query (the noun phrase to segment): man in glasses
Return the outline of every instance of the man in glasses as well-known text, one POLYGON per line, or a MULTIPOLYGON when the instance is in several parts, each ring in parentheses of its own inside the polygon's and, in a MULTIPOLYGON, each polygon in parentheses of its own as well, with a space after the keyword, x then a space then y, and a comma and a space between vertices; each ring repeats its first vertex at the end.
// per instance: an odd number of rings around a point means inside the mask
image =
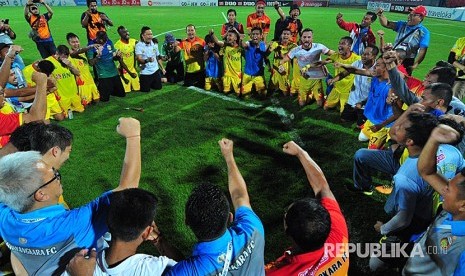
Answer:
POLYGON ((96 248, 98 239, 108 231, 106 220, 112 192, 130 188, 137 188, 139 183, 141 167, 140 146, 140 122, 131 118, 120 118, 117 132, 126 138, 126 150, 120 183, 113 191, 106 192, 91 202, 81 207, 69 211, 57 203, 63 191, 60 174, 56 169, 44 162, 43 157, 38 151, 19 152, 8 155, 0 159, 0 227, 0 234, 13 254, 19 261, 29 275, 51 275, 59 274, 64 271, 65 266, 76 252, 81 248, 96 248))
POLYGON ((380 20, 381 26, 394 30, 397 34, 394 43, 394 49, 401 49, 406 51, 407 55, 403 62, 403 64, 407 70, 408 74, 411 75, 413 70, 417 68, 421 64, 425 57, 430 41, 430 32, 422 23, 424 19, 427 15, 427 11, 425 7, 421 5, 410 9, 407 21, 389 21, 384 15, 382 9, 378 9, 377 14, 380 20))
POLYGON ((26 5, 24 9, 24 16, 26 20, 29 24, 32 29, 32 32, 35 32, 36 36, 30 38, 33 39, 42 58, 46 58, 56 53, 56 46, 55 46, 48 22, 52 18, 53 12, 50 6, 43 0, 37 2, 33 2, 33 0, 28 0, 26 5), (42 15, 41 16, 39 8, 40 4, 44 5, 48 12, 42 15))

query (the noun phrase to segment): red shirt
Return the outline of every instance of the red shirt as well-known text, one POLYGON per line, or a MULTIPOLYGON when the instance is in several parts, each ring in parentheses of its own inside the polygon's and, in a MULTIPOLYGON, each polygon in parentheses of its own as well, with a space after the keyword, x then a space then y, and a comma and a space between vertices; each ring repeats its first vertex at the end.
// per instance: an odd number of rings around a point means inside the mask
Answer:
POLYGON ((247 28, 249 31, 254 27, 258 27, 262 29, 264 35, 268 34, 270 29, 270 18, 265 14, 259 17, 256 13, 254 13, 247 16, 247 28))
POLYGON ((321 201, 322 206, 329 211, 331 222, 331 227, 329 235, 323 247, 315 251, 297 255, 293 255, 291 251, 287 251, 279 258, 275 261, 265 266, 267 276, 295 275, 347 275, 349 267, 349 256, 347 251, 348 233, 346 222, 342 214, 337 201, 324 197, 321 201), (329 254, 325 255, 325 248, 335 248, 328 251, 329 254))
POLYGON ((21 125, 22 121, 22 114, 18 113, 5 114, 1 113, 0 114, 0 148, 1 148, 8 143, 9 139, 9 137, 13 131, 21 125))

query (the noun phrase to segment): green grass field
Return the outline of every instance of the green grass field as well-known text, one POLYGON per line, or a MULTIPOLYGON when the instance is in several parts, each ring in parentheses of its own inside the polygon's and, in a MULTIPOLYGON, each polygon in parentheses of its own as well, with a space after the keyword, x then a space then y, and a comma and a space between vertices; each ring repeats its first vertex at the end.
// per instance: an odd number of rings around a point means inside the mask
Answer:
MULTIPOLYGON (((199 183, 206 181, 217 183, 227 190, 227 172, 217 144, 221 137, 234 139, 237 162, 248 185, 252 206, 265 225, 266 237, 266 262, 275 259, 292 242, 283 235, 282 220, 284 208, 295 199, 313 195, 299 161, 282 153, 282 144, 299 136, 303 142, 303 146, 321 166, 342 208, 348 223, 351 242, 376 242, 379 238, 372 227, 377 220, 387 221, 382 207, 386 197, 375 193, 372 197, 351 194, 344 189, 345 183, 351 183, 353 155, 357 149, 367 145, 357 142, 358 133, 353 125, 340 123, 338 111, 325 112, 314 104, 301 109, 293 98, 285 98, 247 101, 261 106, 250 107, 230 96, 228 101, 174 85, 166 85, 162 90, 145 94, 132 92, 125 98, 112 98, 109 103, 89 107, 84 114, 76 114, 74 119, 60 123, 73 131, 75 137, 72 156, 62 169, 65 200, 72 206, 78 206, 94 198, 104 191, 116 186, 119 178, 125 142, 114 130, 120 116, 131 116, 140 120, 142 127, 142 175, 140 186, 155 193, 160 201, 156 222, 169 239, 188 255, 196 239, 184 224, 184 205, 192 188, 199 183), (294 120, 277 114, 263 107, 282 107, 289 114, 293 114, 294 120), (124 109, 125 107, 144 107, 144 113, 124 109)), ((112 41, 117 41, 116 26, 125 25, 134 37, 138 39, 141 26, 150 25, 155 34, 172 31, 177 38, 184 37, 184 27, 189 23, 196 23, 198 36, 204 37, 212 26, 218 32, 224 20, 220 12, 226 12, 227 8, 194 8, 100 7, 99 10, 106 12, 116 25, 108 31, 112 41)), ((335 15, 341 11, 347 21, 359 21, 366 10, 340 7, 336 8, 303 8, 301 18, 305 26, 314 29, 314 41, 323 43, 336 50, 339 38, 347 34, 335 25, 335 15)), ((449 50, 465 27, 462 23, 427 18, 425 24, 431 31, 431 45, 425 61, 414 74, 421 78, 438 59, 447 59, 449 50)), ((80 15, 86 7, 56 7, 54 16, 50 24, 56 45, 65 44, 65 33, 72 31, 81 36, 81 43, 85 42, 85 31, 80 26, 80 15)), ((27 65, 39 57, 33 42, 26 37, 29 29, 22 15, 22 8, 2 7, 0 17, 9 19, 18 36, 16 43, 24 47, 25 51, 22 55, 27 65)), ((367 274, 368 260, 351 256, 351 275, 367 274)), ((245 23, 245 18, 252 8, 238 8, 238 21, 245 23)), ((405 19, 406 15, 388 13, 389 20, 405 19)), ((266 9, 274 24, 278 14, 271 8, 266 9)), ((386 30, 387 42, 394 40, 394 32, 386 30)), ((156 253, 152 245, 141 248, 145 252, 156 253)), ((374 30, 382 29, 379 22, 374 22, 374 30)))

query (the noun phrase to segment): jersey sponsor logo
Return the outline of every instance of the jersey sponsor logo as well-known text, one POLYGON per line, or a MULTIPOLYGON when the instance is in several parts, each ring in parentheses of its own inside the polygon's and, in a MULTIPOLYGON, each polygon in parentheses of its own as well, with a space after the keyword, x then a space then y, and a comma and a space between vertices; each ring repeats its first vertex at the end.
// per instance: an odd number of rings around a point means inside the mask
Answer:
POLYGON ((438 155, 437 158, 437 163, 438 163, 446 158, 446 157, 444 153, 442 153, 438 155))
POLYGON ((67 73, 57 74, 54 75, 57 80, 70 78, 71 77, 73 76, 71 72, 65 72, 67 73))
POLYGON ((6 243, 7 247, 12 251, 13 251, 29 255, 38 256, 47 256, 55 254, 59 251, 57 249, 55 246, 48 248, 38 249, 40 248, 29 248, 25 247, 15 246, 7 242, 6 243))

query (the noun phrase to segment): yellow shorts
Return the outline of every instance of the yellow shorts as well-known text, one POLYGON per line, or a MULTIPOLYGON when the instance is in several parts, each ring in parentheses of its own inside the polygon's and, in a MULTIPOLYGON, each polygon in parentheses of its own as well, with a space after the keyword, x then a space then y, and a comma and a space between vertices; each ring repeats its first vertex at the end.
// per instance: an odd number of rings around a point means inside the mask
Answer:
POLYGON ((331 108, 336 107, 339 102, 340 110, 341 114, 347 101, 349 97, 349 93, 342 93, 335 89, 332 89, 331 93, 328 96, 325 103, 325 107, 331 108))
POLYGON ((61 97, 59 103, 62 108, 62 109, 66 111, 70 109, 73 111, 78 112, 82 112, 84 111, 84 107, 81 102, 81 98, 77 94, 69 98, 61 97))
POLYGON ((99 92, 95 84, 90 84, 86 85, 78 86, 79 94, 81 101, 83 105, 86 105, 91 102, 100 98, 99 92))
POLYGON ((205 90, 210 91, 212 88, 212 86, 215 87, 220 91, 222 90, 221 86, 221 78, 206 77, 205 80, 205 90))
POLYGON ((124 89, 126 93, 133 91, 139 91, 140 89, 140 84, 139 75, 136 76, 136 78, 132 78, 127 71, 125 74, 124 72, 124 77, 129 81, 127 85, 121 77, 121 79, 124 89))
POLYGON ((264 78, 263 76, 252 76, 245 74, 243 75, 242 86, 242 94, 246 94, 251 93, 253 85, 255 85, 255 90, 256 88, 257 93, 266 95, 266 88, 264 78))
POLYGON ((294 58, 292 67, 293 69, 290 93, 293 94, 295 94, 299 92, 300 82, 300 77, 301 75, 299 66, 296 58, 294 58))
POLYGON ((298 92, 300 101, 305 101, 308 99, 313 99, 317 100, 320 95, 323 95, 323 87, 322 80, 320 79, 305 79, 304 77, 300 76, 300 84, 298 92))
POLYGON ((45 119, 48 120, 54 116, 54 115, 64 113, 64 111, 56 99, 56 97, 54 93, 51 93, 47 95, 47 110, 45 119))
POLYGON ((231 92, 232 90, 237 94, 241 93, 240 92, 241 79, 239 77, 223 76, 222 81, 223 79, 223 92, 226 93, 231 92), (232 89, 231 91, 231 87, 232 85, 232 89))
POLYGON ((370 128, 370 127, 375 125, 369 120, 367 120, 364 125, 362 132, 365 136, 369 137, 369 141, 368 148, 371 149, 383 149, 385 144, 388 137, 389 129, 391 128, 384 127, 378 131, 377 132, 373 132, 370 128))
POLYGON ((269 88, 275 89, 277 88, 287 94, 289 93, 290 89, 289 75, 288 74, 282 75, 278 72, 275 70, 272 75, 271 78, 270 85, 271 87, 269 88))

